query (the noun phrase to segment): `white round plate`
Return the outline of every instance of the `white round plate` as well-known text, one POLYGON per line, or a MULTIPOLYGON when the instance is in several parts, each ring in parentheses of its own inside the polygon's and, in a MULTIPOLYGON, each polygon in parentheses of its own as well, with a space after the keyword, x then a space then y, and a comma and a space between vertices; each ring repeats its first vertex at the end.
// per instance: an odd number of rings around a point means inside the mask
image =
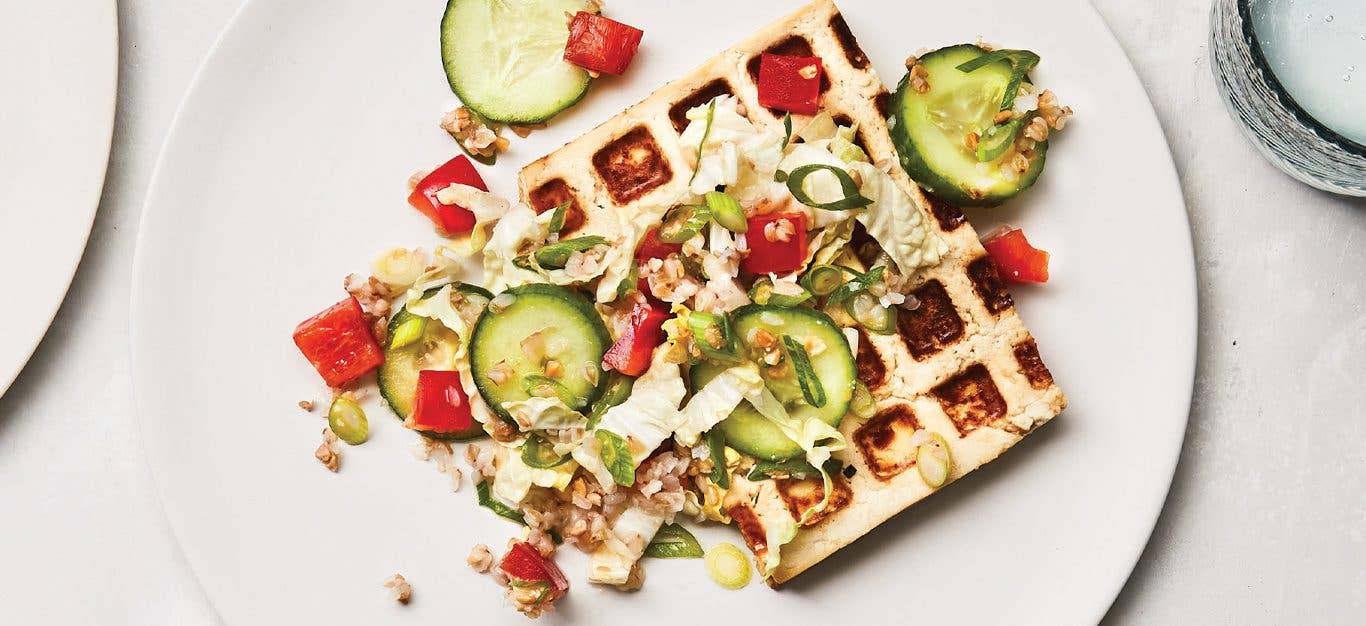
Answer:
POLYGON ((0 396, 26 364, 57 312, 82 256, 101 194, 112 137, 118 69, 117 14, 114 0, 0 0, 0 81, 5 95, 0 96, 0 268, 5 268, 5 292, 22 298, 22 305, 8 306, 0 327, 0 396))
MULTIPOLYGON (((252 0, 239 12, 201 70, 164 150, 142 221, 132 302, 134 374, 147 449, 171 522, 197 575, 228 624, 525 623, 502 600, 499 588, 463 565, 472 544, 500 547, 517 528, 477 507, 469 483, 453 495, 445 478, 409 454, 415 437, 370 398, 371 441, 345 450, 342 471, 333 476, 312 457, 324 421, 295 407, 302 398, 326 403, 324 387, 289 339, 296 323, 344 296, 341 280, 387 246, 437 243, 428 222, 405 203, 407 177, 450 158, 458 149, 436 124, 454 102, 438 60, 438 24, 445 1, 252 0), (397 571, 414 584, 414 602, 405 608, 390 601, 380 583, 397 571)), ((550 623, 697 624, 723 617, 727 623, 883 623, 891 610, 916 623, 1081 623, 1098 621, 1129 574, 1160 511, 1183 438, 1194 369, 1196 312, 1193 257, 1182 198, 1164 138, 1139 82, 1104 24, 1084 2, 1045 11, 1014 1, 925 4, 844 0, 842 11, 886 81, 900 79, 904 57, 919 48, 984 38, 1038 51, 1045 61, 1036 75, 1079 113, 1053 146, 1043 181, 1006 209, 973 215, 980 230, 1007 218, 1053 254, 1053 279, 1044 287, 1015 289, 1019 308, 1071 403, 1066 413, 1001 459, 886 524, 779 592, 756 583, 739 592, 724 591, 708 579, 699 560, 650 561, 645 590, 627 595, 583 582, 583 558, 571 549, 560 552, 575 587, 550 623)), ((606 119, 799 3, 707 0, 682 4, 656 0, 608 3, 611 17, 645 28, 644 47, 626 77, 597 82, 588 98, 481 171, 495 191, 514 197, 518 167, 606 119)), ((737 537, 729 527, 701 532, 705 544, 737 537)))

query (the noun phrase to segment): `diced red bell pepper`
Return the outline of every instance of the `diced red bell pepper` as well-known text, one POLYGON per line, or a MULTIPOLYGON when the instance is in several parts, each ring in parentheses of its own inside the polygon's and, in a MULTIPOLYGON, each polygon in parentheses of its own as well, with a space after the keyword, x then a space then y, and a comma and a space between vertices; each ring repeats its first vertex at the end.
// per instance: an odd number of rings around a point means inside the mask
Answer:
POLYGON ((528 542, 518 542, 511 547, 500 563, 500 570, 511 579, 520 582, 544 582, 549 583, 553 597, 559 597, 569 589, 568 579, 553 560, 543 556, 528 542))
POLYGON ((1048 279, 1049 252, 1034 247, 1028 242, 1022 230, 1006 226, 992 233, 982 242, 1003 277, 1019 282, 1045 283, 1048 279))
POLYGON ((430 370, 421 370, 418 375, 412 419, 412 427, 416 430, 440 434, 460 433, 469 429, 473 424, 473 418, 467 395, 464 391, 458 371, 430 370))
POLYGON ((355 380, 384 362, 383 352, 372 332, 361 305, 354 297, 349 297, 299 324, 293 334, 294 342, 331 388, 340 387, 355 380))
POLYGON ((814 115, 819 111, 818 103, 823 69, 820 57, 798 57, 763 53, 761 58, 758 82, 758 96, 760 104, 765 107, 799 114, 814 115))
POLYGON ((442 204, 437 198, 437 193, 453 184, 461 184, 471 186, 483 191, 488 191, 486 185, 468 158, 462 154, 455 157, 430 173, 419 182, 408 198, 410 204, 429 218, 443 233, 452 235, 470 232, 473 228, 476 220, 472 212, 464 207, 442 204))
POLYGON ((666 243, 661 241, 658 234, 659 228, 655 227, 647 231, 643 236, 636 250, 635 255, 637 261, 644 261, 655 258, 663 259, 670 254, 680 253, 682 249, 682 243, 666 243))
POLYGON ((649 367, 654 348, 663 343, 666 338, 661 326, 672 316, 668 311, 640 302, 631 310, 625 329, 605 354, 603 360, 604 367, 615 370, 629 376, 638 376, 644 373, 649 367))
POLYGON ((655 296, 651 290, 648 281, 644 276, 637 279, 637 289, 646 299, 651 306, 662 309, 668 309, 669 305, 655 296))
POLYGON ((747 272, 757 274, 790 272, 800 268, 808 253, 807 223, 805 214, 799 212, 757 215, 749 218, 746 239, 749 254, 741 261, 741 268, 747 272), (773 230, 787 233, 787 241, 770 241, 767 226, 774 223, 778 223, 773 230), (788 224, 782 225, 781 220, 786 220, 788 224))
POLYGON ((643 34, 642 30, 590 12, 578 11, 569 23, 569 34, 565 48, 564 59, 568 62, 590 71, 607 74, 620 75, 626 70, 636 53, 643 34))

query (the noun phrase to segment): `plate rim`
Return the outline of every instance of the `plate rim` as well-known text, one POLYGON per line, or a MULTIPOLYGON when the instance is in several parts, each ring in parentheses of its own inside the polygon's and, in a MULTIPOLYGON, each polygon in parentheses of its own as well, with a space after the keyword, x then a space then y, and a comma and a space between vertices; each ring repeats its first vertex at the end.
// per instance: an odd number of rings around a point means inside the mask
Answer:
MULTIPOLYGON (((1141 539, 1130 547, 1123 576, 1117 576, 1106 597, 1096 599, 1091 622, 1098 623, 1104 619, 1131 578, 1140 558, 1147 550, 1157 523, 1165 509, 1187 436, 1199 359, 1200 295, 1198 269, 1188 204, 1169 141, 1148 92, 1130 58, 1109 24, 1089 0, 1072 0, 1082 8, 1080 17, 1099 27, 1128 71, 1122 79, 1143 95, 1144 122, 1157 130, 1164 148, 1162 164, 1151 173, 1164 179, 1163 188, 1175 192, 1170 204, 1184 228, 1181 267, 1179 291, 1189 294, 1189 304, 1181 330, 1190 347, 1179 363, 1184 389, 1172 398, 1180 398, 1184 409, 1171 416, 1173 427, 1179 426, 1179 436, 1170 438, 1158 470, 1156 503, 1148 503, 1141 539)), ((136 419, 157 498, 177 544, 215 614, 223 621, 214 593, 204 585, 199 563, 186 552, 181 525, 167 497, 166 485, 148 442, 148 431, 153 425, 144 408, 144 383, 139 373, 141 335, 138 306, 142 301, 150 247, 148 229, 142 227, 151 213, 157 191, 164 185, 167 152, 182 133, 186 111, 202 87, 206 71, 219 55, 225 39, 235 31, 249 11, 265 3, 260 0, 243 0, 221 29, 201 60, 177 107, 159 151, 139 215, 139 231, 136 238, 129 303, 129 347, 136 419)))
POLYGON ((0 397, 4 396, 27 367, 45 338, 65 302, 85 254, 102 199, 112 155, 113 137, 117 121, 121 42, 117 0, 106 0, 109 11, 109 48, 107 54, 109 66, 108 103, 93 109, 108 117, 107 132, 100 133, 102 147, 97 150, 105 156, 99 160, 98 171, 92 171, 91 179, 98 182, 92 187, 93 196, 75 204, 83 208, 85 213, 78 222, 84 225, 73 239, 80 246, 58 274, 63 277, 61 286, 53 301, 45 307, 46 311, 39 316, 42 321, 39 331, 26 342, 22 342, 12 366, 6 361, 0 364, 0 397))

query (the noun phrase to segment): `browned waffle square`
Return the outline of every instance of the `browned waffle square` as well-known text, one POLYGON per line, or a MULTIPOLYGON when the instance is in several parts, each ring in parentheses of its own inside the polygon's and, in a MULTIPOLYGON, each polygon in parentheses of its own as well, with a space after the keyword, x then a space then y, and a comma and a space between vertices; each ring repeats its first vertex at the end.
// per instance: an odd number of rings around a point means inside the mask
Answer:
MULTIPOLYGON (((857 354, 859 376, 878 399, 878 412, 867 420, 848 415, 839 427, 851 445, 834 456, 847 466, 825 511, 809 520, 792 542, 782 547, 781 564, 769 574, 774 585, 790 579, 933 491, 916 472, 911 434, 926 428, 948 439, 954 459, 951 481, 988 462, 1060 412, 1066 403, 972 226, 956 208, 928 199, 900 168, 892 166, 891 174, 949 248, 938 264, 915 273, 910 292, 920 302, 917 309, 901 312, 896 335, 861 335, 857 354)), ((885 120, 888 93, 832 1, 818 0, 724 52, 562 148, 528 165, 520 174, 522 199, 541 211, 571 199, 583 218, 566 228, 571 232, 593 232, 595 223, 618 224, 613 212, 658 211, 682 195, 693 169, 678 143, 687 110, 723 93, 737 95, 753 124, 780 125, 780 115, 759 106, 755 82, 759 55, 766 51, 820 56, 828 81, 822 85, 821 106, 842 123, 857 123, 859 142, 875 163, 897 163, 885 120)), ((729 500, 728 509, 763 568, 765 526, 778 514, 794 518, 824 497, 820 479, 765 481, 751 485, 750 496, 729 500)), ((807 118, 794 115, 794 126, 800 128, 807 118)))

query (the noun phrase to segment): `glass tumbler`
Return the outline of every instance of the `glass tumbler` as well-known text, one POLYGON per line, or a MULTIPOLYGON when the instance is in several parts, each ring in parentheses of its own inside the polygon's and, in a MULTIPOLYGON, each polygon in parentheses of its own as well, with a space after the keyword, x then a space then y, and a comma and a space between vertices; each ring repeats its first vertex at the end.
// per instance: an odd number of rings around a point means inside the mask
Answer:
POLYGON ((1211 65, 1223 100, 1248 137, 1271 162, 1296 179, 1322 190, 1353 196, 1366 196, 1366 0, 1214 0, 1210 37, 1211 65))

